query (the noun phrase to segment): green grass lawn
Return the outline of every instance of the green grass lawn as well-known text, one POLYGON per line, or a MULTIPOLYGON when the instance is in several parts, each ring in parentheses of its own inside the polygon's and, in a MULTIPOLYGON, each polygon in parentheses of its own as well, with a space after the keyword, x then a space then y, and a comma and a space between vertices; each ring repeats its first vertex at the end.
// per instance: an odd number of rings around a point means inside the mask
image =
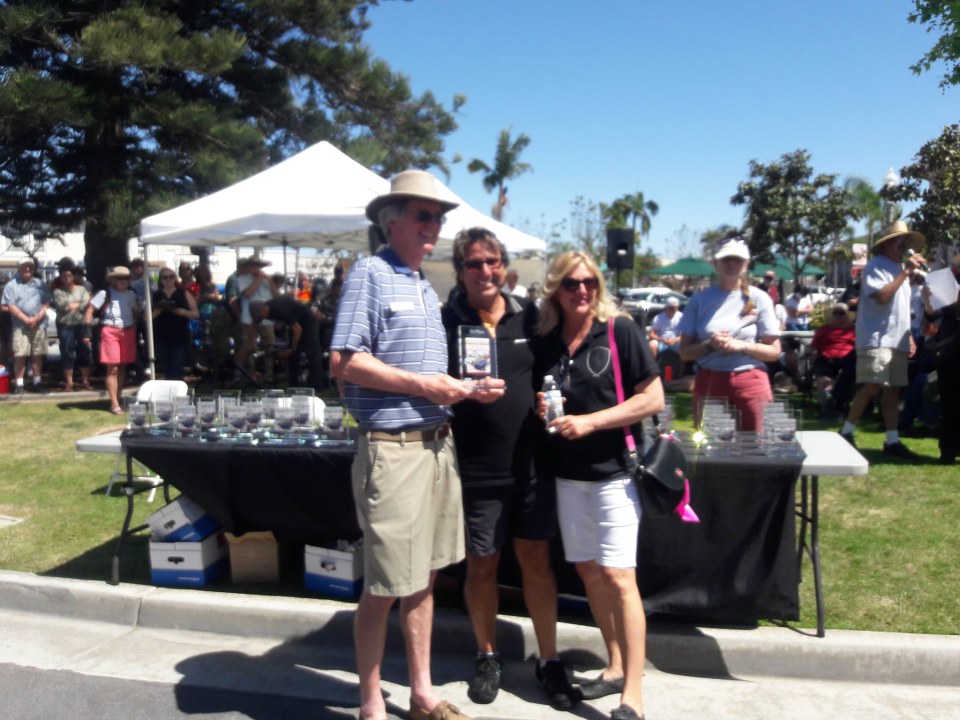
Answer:
MULTIPOLYGON (((827 628, 945 634, 955 634, 960 620, 960 576, 954 564, 960 543, 960 500, 957 495, 960 470, 935 464, 938 453, 936 439, 906 439, 907 444, 926 459, 916 463, 888 459, 879 452, 884 438, 874 421, 866 420, 858 431, 858 444, 871 465, 868 476, 820 479, 821 543, 827 628)), ((52 401, 0 403, 0 515, 22 519, 21 523, 0 528, 0 568, 46 575, 106 581, 126 502, 122 496, 105 497, 104 492, 114 461, 112 456, 77 453, 73 444, 79 438, 120 427, 118 419, 107 412, 107 402, 52 401)), ((145 533, 127 547, 120 573, 124 582, 149 584, 149 566, 145 533)), ((810 566, 806 561, 801 589, 801 627, 815 627, 815 607, 810 566)), ((217 589, 245 592, 277 592, 308 595, 295 582, 273 586, 224 586, 217 589)), ((689 395, 674 396, 679 427, 689 427, 689 395)), ((144 495, 137 498, 134 522, 140 522, 163 502, 160 497, 149 505, 144 495)), ((819 421, 811 408, 804 415, 805 429, 837 429, 837 421, 819 421)))

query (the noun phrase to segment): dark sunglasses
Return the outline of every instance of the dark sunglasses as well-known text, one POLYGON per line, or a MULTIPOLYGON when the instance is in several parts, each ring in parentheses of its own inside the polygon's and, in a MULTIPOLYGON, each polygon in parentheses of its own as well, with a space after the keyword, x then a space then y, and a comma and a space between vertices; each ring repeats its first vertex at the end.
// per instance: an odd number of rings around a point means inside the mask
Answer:
POLYGON ((599 285, 598 279, 594 277, 593 277, 583 279, 565 278, 560 282, 561 287, 568 292, 573 292, 577 291, 581 284, 588 291, 592 291, 597 289, 599 285))
POLYGON ((844 316, 847 314, 846 311, 839 310, 841 311, 833 311, 832 314, 834 316, 844 316))
POLYGON ((160 277, 161 280, 172 279, 177 279, 177 275, 167 274, 161 274, 160 277))
POLYGON ((471 270, 480 270, 485 264, 490 270, 494 270, 502 266, 502 258, 485 258, 487 259, 468 260, 464 262, 464 267, 471 270))
POLYGON ((436 222, 437 224, 442 225, 446 222, 446 218, 443 212, 434 213, 426 210, 420 210, 413 215, 415 220, 420 223, 436 222))

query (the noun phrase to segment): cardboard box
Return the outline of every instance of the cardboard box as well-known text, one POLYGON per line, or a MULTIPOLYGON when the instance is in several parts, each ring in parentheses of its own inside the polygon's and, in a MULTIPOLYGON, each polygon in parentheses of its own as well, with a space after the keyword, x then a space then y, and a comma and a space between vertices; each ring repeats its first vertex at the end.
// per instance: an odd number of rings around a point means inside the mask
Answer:
POLYGON ((222 533, 216 533, 199 542, 170 542, 150 541, 149 546, 151 569, 151 583, 160 586, 185 587, 203 587, 225 576, 229 566, 227 545, 222 533))
POLYGON ((363 551, 362 547, 353 552, 345 552, 332 549, 306 545, 304 557, 304 584, 306 589, 320 592, 333 596, 355 599, 361 594, 363 581, 363 551))
POLYGON ((277 542, 272 532, 258 532, 248 532, 240 536, 236 536, 230 533, 225 533, 229 548, 231 578, 234 583, 279 582, 279 551, 277 542))
POLYGON ((169 542, 198 542, 221 529, 219 523, 200 506, 188 497, 182 495, 149 516, 147 520, 153 539, 169 542))

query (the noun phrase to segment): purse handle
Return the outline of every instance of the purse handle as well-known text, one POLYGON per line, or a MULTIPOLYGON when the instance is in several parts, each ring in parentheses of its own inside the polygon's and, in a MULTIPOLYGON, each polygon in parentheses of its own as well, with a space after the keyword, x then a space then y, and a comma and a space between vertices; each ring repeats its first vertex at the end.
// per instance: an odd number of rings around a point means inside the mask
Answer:
MULTIPOLYGON (((613 366, 617 403, 622 404, 625 399, 619 355, 614 333, 614 325, 615 317, 611 317, 608 322, 608 339, 611 355, 611 361, 613 366)), ((624 431, 626 444, 631 458, 635 464, 639 462, 635 439, 628 425, 624 425, 624 431)), ((659 427, 659 421, 658 416, 654 413, 652 420, 655 426, 659 427)))
MULTIPOLYGON (((619 357, 614 335, 614 322, 615 318, 611 318, 608 323, 608 336, 615 381, 618 405, 624 402, 624 394, 619 357)), ((673 511, 683 522, 700 524, 700 520, 690 503, 690 485, 689 480, 684 478, 684 496, 673 511)), ((626 442, 633 465, 639 465, 639 458, 636 448, 636 443, 629 426, 625 425, 624 430, 626 442)), ((656 414, 651 417, 659 432, 659 421, 656 414)))

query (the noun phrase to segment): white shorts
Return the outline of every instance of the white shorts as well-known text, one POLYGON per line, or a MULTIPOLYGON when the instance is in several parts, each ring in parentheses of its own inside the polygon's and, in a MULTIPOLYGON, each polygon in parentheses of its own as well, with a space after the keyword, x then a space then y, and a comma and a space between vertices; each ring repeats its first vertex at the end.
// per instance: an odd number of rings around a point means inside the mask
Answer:
POLYGON ((631 475, 605 481, 582 481, 557 478, 557 497, 559 524, 567 561, 574 563, 594 560, 601 566, 615 568, 636 568, 638 537, 641 511, 637 486, 631 475))

